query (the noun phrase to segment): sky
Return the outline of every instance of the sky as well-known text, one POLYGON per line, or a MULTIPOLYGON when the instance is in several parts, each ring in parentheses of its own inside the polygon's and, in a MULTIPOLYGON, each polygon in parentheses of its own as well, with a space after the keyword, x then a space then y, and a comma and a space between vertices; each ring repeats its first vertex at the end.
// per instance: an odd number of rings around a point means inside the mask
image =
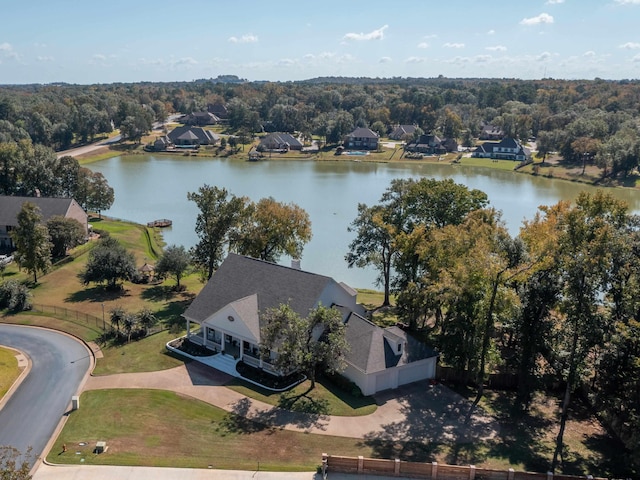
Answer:
POLYGON ((286 81, 328 76, 363 77, 433 77, 480 78, 640 79, 640 0, 367 0, 322 0, 318 2, 281 0, 191 0, 187 1, 145 0, 32 0, 27 2, 0 0, 0 84, 50 83, 59 82, 82 84, 153 81, 186 81, 232 74, 250 80, 286 81))

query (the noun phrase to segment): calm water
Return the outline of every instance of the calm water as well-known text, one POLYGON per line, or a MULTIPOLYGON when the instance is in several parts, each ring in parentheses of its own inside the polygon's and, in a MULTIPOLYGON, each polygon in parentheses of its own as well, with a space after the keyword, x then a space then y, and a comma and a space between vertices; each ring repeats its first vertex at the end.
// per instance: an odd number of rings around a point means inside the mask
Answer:
MULTIPOLYGON (((394 178, 420 177, 451 178, 456 182, 486 192, 492 206, 502 211, 504 219, 512 234, 517 234, 523 220, 532 218, 539 205, 552 205, 563 199, 573 200, 581 190, 596 190, 580 184, 488 169, 436 164, 402 166, 351 161, 345 162, 276 161, 251 162, 158 155, 136 155, 117 157, 91 164, 90 169, 103 173, 115 191, 115 203, 106 215, 142 223, 161 218, 173 219, 173 227, 164 230, 165 243, 192 246, 198 241, 194 229, 198 210, 194 202, 187 201, 187 192, 194 192, 205 184, 223 187, 237 196, 246 196, 254 201, 270 196, 281 202, 294 202, 306 210, 312 222, 313 238, 305 248, 302 260, 302 269, 330 276, 354 287, 368 288, 374 286, 375 270, 348 269, 343 258, 354 235, 346 230, 356 216, 358 203, 375 204, 394 178)), ((634 211, 640 211, 640 192, 616 188, 614 194, 628 202, 634 211)), ((282 264, 289 264, 290 259, 282 258, 282 264)))

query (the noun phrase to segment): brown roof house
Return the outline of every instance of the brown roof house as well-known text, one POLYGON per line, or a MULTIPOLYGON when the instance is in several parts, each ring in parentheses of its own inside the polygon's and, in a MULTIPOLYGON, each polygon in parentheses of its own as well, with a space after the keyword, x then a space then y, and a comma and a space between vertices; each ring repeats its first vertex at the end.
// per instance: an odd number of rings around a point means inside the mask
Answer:
POLYGON ((505 135, 505 134, 501 127, 496 126, 491 124, 483 124, 481 131, 479 135, 479 139, 484 140, 501 140, 505 135))
POLYGON ((389 138, 395 140, 404 140, 409 137, 414 135, 418 126, 412 125, 399 125, 389 134, 389 138))
POLYGON ((320 305, 331 306, 340 310, 346 326, 346 336, 351 348, 346 357, 347 366, 344 375, 359 386, 365 395, 424 379, 434 378, 438 354, 397 327, 381 328, 365 319, 363 307, 356 303, 356 290, 329 277, 301 270, 298 264, 288 267, 236 254, 230 254, 182 316, 187 320, 187 338, 216 352, 214 357, 223 362, 231 362, 233 368, 227 371, 236 374, 235 365, 239 361, 278 375, 272 364, 278 353, 273 351, 269 360, 260 358, 261 331, 264 324, 263 312, 287 303, 299 316, 306 317, 312 309, 320 305), (200 330, 192 330, 193 324, 200 325, 200 330))
POLYGON ((368 128, 359 127, 346 136, 344 140, 344 147, 347 149, 377 150, 379 141, 379 135, 368 128))
POLYGON ((423 153, 431 155, 438 154, 443 154, 449 152, 457 151, 458 143, 453 139, 441 138, 432 134, 422 134, 419 138, 405 146, 406 151, 423 153))
POLYGON ((12 251, 15 247, 9 233, 17 226, 17 217, 25 202, 30 202, 39 207, 43 222, 47 222, 52 216, 60 216, 77 220, 82 226, 88 236, 88 217, 86 213, 78 203, 74 199, 70 198, 32 197, 8 196, 0 196, 0 250, 7 251, 12 251))
POLYGON ((183 116, 181 120, 184 124, 198 126, 213 125, 219 123, 220 119, 214 114, 208 111, 202 111, 198 112, 194 112, 190 114, 183 116))

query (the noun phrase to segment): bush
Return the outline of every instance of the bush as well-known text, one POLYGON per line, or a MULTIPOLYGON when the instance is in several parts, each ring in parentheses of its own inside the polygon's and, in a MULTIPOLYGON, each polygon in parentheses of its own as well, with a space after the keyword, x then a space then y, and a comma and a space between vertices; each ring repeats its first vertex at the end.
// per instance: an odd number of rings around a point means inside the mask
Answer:
POLYGON ((100 236, 100 238, 108 238, 110 237, 110 233, 109 232, 105 230, 99 229, 94 228, 93 231, 96 234, 100 236))
POLYGON ((24 311, 32 309, 31 297, 32 297, 31 291, 24 285, 13 280, 10 280, 0 285, 0 308, 6 308, 12 311, 24 311))
POLYGON ((330 374, 324 373, 325 377, 334 385, 341 390, 352 395, 354 397, 359 398, 363 397, 361 389, 353 382, 344 376, 339 374, 330 374))

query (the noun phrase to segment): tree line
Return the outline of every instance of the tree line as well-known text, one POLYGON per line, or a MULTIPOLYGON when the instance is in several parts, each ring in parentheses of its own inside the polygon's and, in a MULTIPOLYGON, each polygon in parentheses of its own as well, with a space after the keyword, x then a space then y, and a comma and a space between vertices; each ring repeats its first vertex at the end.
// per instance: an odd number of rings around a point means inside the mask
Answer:
POLYGON ((150 130, 153 121, 164 122, 168 114, 201 111, 213 104, 227 105, 229 132, 248 136, 264 131, 298 132, 308 138, 314 135, 325 143, 336 144, 355 127, 368 127, 385 136, 395 124, 417 125, 421 131, 456 139, 465 146, 472 146, 484 124, 492 124, 502 129, 506 135, 522 140, 537 137, 539 153, 544 157, 551 152, 558 152, 566 162, 596 165, 601 168, 603 178, 628 176, 638 165, 640 154, 640 140, 638 128, 640 85, 638 81, 482 79, 413 78, 367 79, 320 78, 307 81, 289 82, 230 82, 212 81, 95 85, 37 85, 0 87, 0 144, 30 138, 33 143, 63 150, 74 144, 85 143, 118 127, 126 139, 137 141, 150 130))

